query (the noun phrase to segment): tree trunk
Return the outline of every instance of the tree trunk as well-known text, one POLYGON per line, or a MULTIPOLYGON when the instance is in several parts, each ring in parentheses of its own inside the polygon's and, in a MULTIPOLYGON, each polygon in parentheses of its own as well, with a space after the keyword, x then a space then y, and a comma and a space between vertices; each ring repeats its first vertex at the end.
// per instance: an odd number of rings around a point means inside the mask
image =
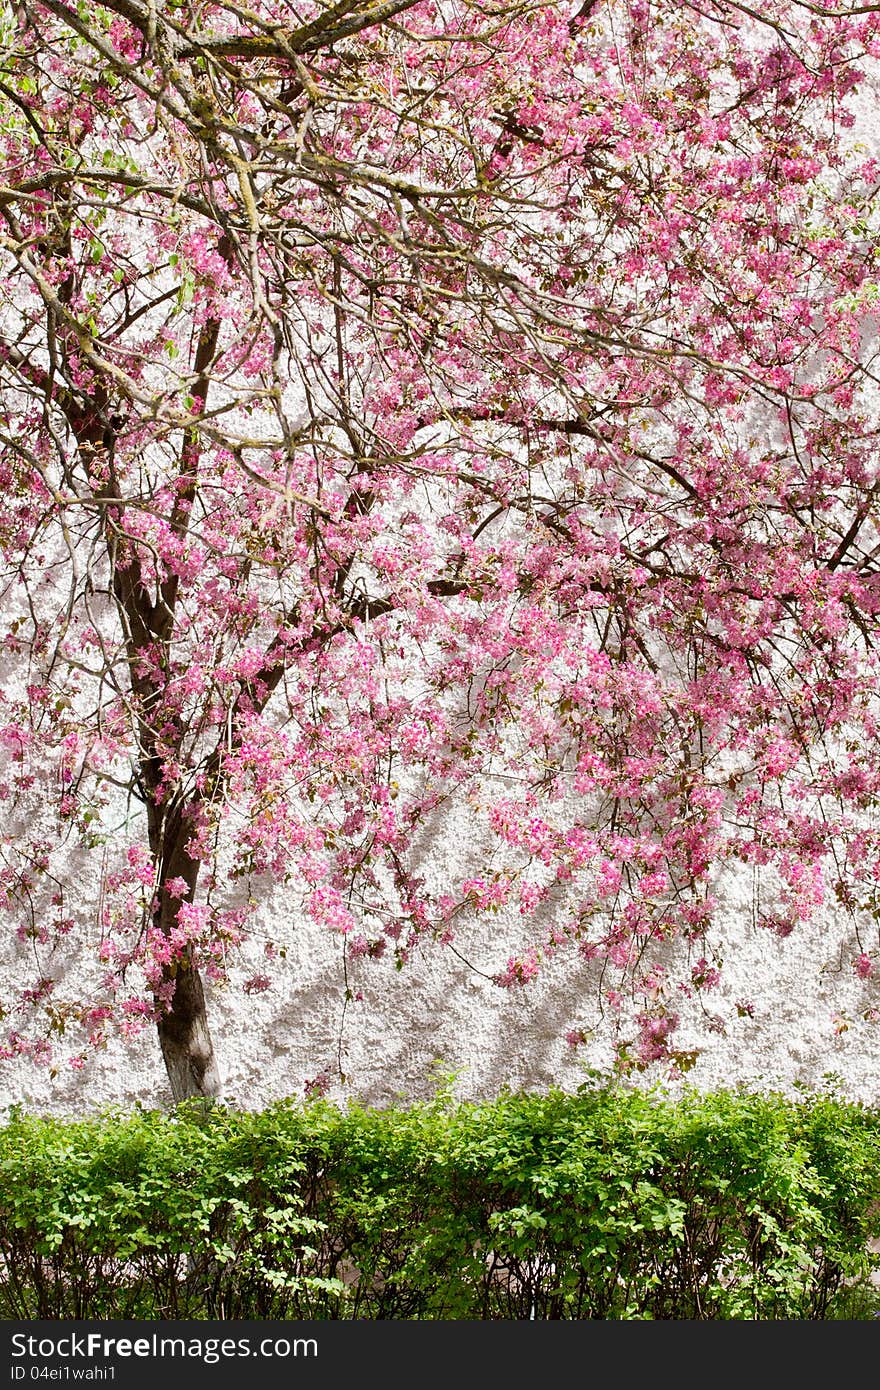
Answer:
POLYGON ((212 1098, 218 1096, 220 1084, 208 1022, 203 984, 197 968, 190 959, 182 958, 178 962, 171 1008, 163 1013, 158 1022, 158 1036, 175 1103, 194 1097, 212 1098))
MULTIPOLYGON (((164 1005, 157 1021, 158 1037, 175 1104, 194 1097, 214 1098, 219 1094, 220 1082, 208 1021, 203 983, 191 949, 187 948, 176 954, 166 969, 164 979, 175 983, 170 1006, 164 1005)), ((191 858, 186 847, 193 834, 193 824, 186 815, 160 816, 153 810, 150 828, 151 846, 159 866, 159 888, 153 923, 160 934, 169 937, 177 924, 177 916, 182 903, 191 903, 194 899, 200 864, 198 860, 191 858), (181 895, 169 893, 166 886, 169 881, 183 879, 187 890, 181 895)))

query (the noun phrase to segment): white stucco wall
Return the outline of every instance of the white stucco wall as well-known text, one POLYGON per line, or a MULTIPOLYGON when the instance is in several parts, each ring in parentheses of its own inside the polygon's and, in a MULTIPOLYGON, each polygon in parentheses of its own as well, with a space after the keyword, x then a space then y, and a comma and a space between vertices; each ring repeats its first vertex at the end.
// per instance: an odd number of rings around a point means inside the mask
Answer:
MULTIPOLYGON (((331 1098, 380 1105, 431 1095, 437 1068, 456 1073, 455 1093, 462 1098, 487 1098, 503 1087, 543 1090, 555 1084, 573 1090, 584 1078, 584 1067, 609 1068, 613 1060, 614 1020, 599 1014, 596 970, 571 954, 556 957, 537 984, 513 991, 497 988, 447 950, 427 945, 402 973, 387 959, 349 964, 348 986, 364 997, 345 1006, 341 940, 304 923, 289 922, 287 959, 272 963, 272 988, 263 994, 244 994, 238 986, 256 968, 266 968, 261 956, 263 936, 278 938, 287 910, 281 890, 266 896, 256 912, 253 943, 233 970, 230 986, 210 991, 209 1009, 227 1101, 255 1109, 280 1096, 303 1096, 306 1081, 326 1072, 331 1098), (563 1036, 570 1028, 586 1026, 597 1029, 589 1044, 573 1052, 563 1036)), ((818 1086, 831 1073, 845 1094, 870 1103, 879 1101, 880 1025, 862 1017, 879 1000, 877 985, 854 976, 849 925, 830 914, 782 941, 752 923, 752 874, 745 874, 729 886, 715 940, 723 945, 724 963, 721 988, 697 999, 676 1002, 682 1020, 676 1046, 698 1050, 687 1081, 703 1088, 736 1085, 792 1091, 799 1085, 818 1086), (724 1033, 709 1025, 700 1005, 725 1019, 724 1033), (748 998, 754 1006, 754 1016, 739 1015, 734 1001, 748 998)), ((82 1072, 61 1066, 53 1079, 48 1068, 21 1060, 0 1066, 0 1106, 18 1102, 37 1112, 79 1113, 137 1101, 149 1106, 168 1104, 170 1097, 155 1036, 150 1029, 128 1045, 118 1041, 95 1053, 82 1072)), ((455 947, 489 975, 508 957, 504 923, 460 935, 455 947)), ((661 1068, 634 1077, 639 1084, 665 1080, 661 1068)), ((452 839, 445 850, 451 860, 457 847, 452 839)))
MULTIPOLYGON (((210 1019, 227 1100, 252 1109, 284 1095, 303 1096, 306 1081, 325 1073, 331 1097, 381 1105, 430 1095, 437 1067, 457 1073, 456 1092, 460 1097, 489 1097, 502 1087, 543 1089, 555 1084, 574 1090, 588 1066, 610 1068, 616 1034, 613 1017, 599 1015, 597 971, 572 953, 559 954, 536 984, 510 992, 484 979, 503 967, 519 924, 503 918, 460 935, 454 945, 478 970, 447 949, 428 945, 398 974, 389 958, 349 966, 348 987, 364 999, 346 1004, 341 940, 296 917, 294 904, 267 888, 254 916, 252 941, 224 989, 209 988, 210 1019), (272 986, 265 994, 244 994, 236 985, 263 968, 271 972, 272 986), (285 939, 288 955, 267 968, 261 952, 264 938, 285 939), (594 1028, 590 1043, 574 1051, 564 1041, 571 1028, 594 1028)), ((754 1088, 816 1086, 831 1074, 852 1098, 880 1103, 880 1024, 864 1018, 873 1005, 880 1009, 880 984, 860 981, 852 971, 852 924, 829 908, 784 941, 756 926, 753 910, 755 883, 749 870, 725 885, 715 938, 725 960, 720 990, 695 998, 669 1001, 683 1018, 675 1045, 698 1053, 686 1081, 703 1088, 742 1084, 754 1088), (724 1032, 711 1025, 702 1008, 724 1019, 724 1032), (736 1001, 746 999, 753 1005, 753 1016, 738 1013, 736 1001)), ((165 1105, 171 1100, 154 1032, 149 1029, 133 1042, 113 1041, 80 1072, 60 1064, 57 1075, 24 1059, 0 1064, 0 1108, 18 1102, 32 1110, 75 1113, 136 1102, 165 1105)), ((434 873, 461 878, 462 827, 438 827, 434 873)), ((13 999, 26 948, 12 940, 0 958, 0 987, 13 999)), ((850 138, 877 145, 873 83, 863 97, 864 120, 850 138)), ((665 1078, 659 1067, 635 1079, 647 1083, 665 1078)), ((70 893, 78 897, 77 867, 70 865, 70 893)))

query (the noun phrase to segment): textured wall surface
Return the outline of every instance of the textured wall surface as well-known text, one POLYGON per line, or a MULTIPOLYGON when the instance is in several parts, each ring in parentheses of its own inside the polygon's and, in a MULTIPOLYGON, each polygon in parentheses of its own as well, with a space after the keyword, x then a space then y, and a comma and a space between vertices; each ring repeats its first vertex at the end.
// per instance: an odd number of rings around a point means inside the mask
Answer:
MULTIPOLYGON (((503 967, 518 933, 518 920, 501 917, 457 937, 454 951, 428 945, 399 973, 389 959, 343 965, 342 941, 299 919, 281 891, 265 892, 256 910, 251 941, 226 987, 209 992, 210 1017, 227 1100, 253 1109, 284 1095, 302 1096, 309 1082, 322 1077, 332 1097, 381 1105, 431 1094, 438 1068, 457 1073, 456 1093, 463 1097, 489 1097, 502 1087, 540 1089, 556 1084, 575 1089, 588 1066, 610 1069, 616 1042, 633 1034, 599 1009, 601 986, 595 969, 572 953, 558 955, 538 982, 523 989, 501 990, 488 978, 503 967), (260 970, 271 971, 271 987, 264 993, 242 993, 241 983, 260 970), (285 943, 286 956, 267 967, 262 947, 267 938, 285 943), (572 1029, 591 1030, 588 1043, 572 1050, 564 1036, 572 1029)), ((704 1088, 735 1085, 791 1089, 836 1076, 843 1092, 857 1099, 880 1103, 880 1022, 871 1022, 871 1011, 880 1008, 877 980, 860 981, 854 973, 852 927, 829 908, 784 941, 756 925, 756 880, 747 869, 721 889, 722 907, 714 939, 724 959, 721 987, 690 999, 673 994, 668 1003, 682 1015, 676 1046, 696 1054, 686 1080, 704 1088)), ((150 1029, 128 1043, 113 1041, 80 1071, 17 1061, 0 1064, 0 1107, 20 1102, 30 1109, 71 1113, 134 1102, 164 1105, 171 1099, 154 1034, 150 1029)), ((479 855, 461 823, 438 827, 430 869, 437 879, 458 880, 479 855)), ((14 999, 27 948, 11 941, 0 963, 0 982, 14 999)), ((876 106, 866 95, 864 128, 852 133, 877 148, 876 106)), ((79 884, 72 864, 69 893, 82 904, 95 897, 92 884, 79 884)), ((664 1072, 656 1068, 637 1079, 662 1081, 664 1072)))
MULTIPOLYGON (((250 966, 246 959, 233 970, 231 984, 210 994, 211 1020, 228 1100, 253 1109, 281 1095, 303 1096, 305 1084, 324 1073, 332 1098, 354 1097, 374 1105, 431 1094, 437 1066, 457 1073, 457 1096, 488 1097, 504 1086, 541 1090, 557 1083, 573 1090, 583 1078, 585 1066, 609 1068, 616 1034, 612 1018, 599 1016, 597 974, 573 954, 558 957, 537 984, 513 991, 500 989, 476 972, 498 970, 507 954, 505 923, 459 938, 455 944, 472 966, 447 950, 429 946, 400 973, 387 959, 348 965, 348 988, 355 998, 346 1003, 340 939, 306 925, 291 924, 287 958, 273 966, 273 985, 266 993, 247 995, 237 987, 259 961, 261 935, 278 935, 285 916, 283 895, 277 891, 258 908, 250 966), (589 1043, 575 1051, 565 1042, 565 1032, 585 1025, 596 1030, 589 1043)), ((746 874, 729 889, 716 940, 725 944, 722 985, 698 999, 681 1000, 680 1048, 697 1050, 696 1062, 686 1079, 703 1088, 734 1084, 790 1090, 799 1084, 819 1085, 828 1073, 837 1077, 845 1094, 867 1101, 879 1101, 880 1026, 863 1017, 876 1001, 876 984, 855 978, 847 927, 828 916, 783 941, 753 925, 753 880, 746 874), (754 1015, 737 1011, 736 1001, 749 1001, 754 1015), (724 1032, 706 1014, 724 1018, 724 1032)), ((137 1101, 151 1106, 171 1099, 152 1030, 127 1045, 116 1043, 97 1053, 82 1072, 60 1067, 57 1076, 30 1062, 6 1063, 0 1073, 0 1103, 22 1102, 29 1109, 70 1113, 137 1101)), ((663 1080, 656 1068, 639 1079, 663 1080)))

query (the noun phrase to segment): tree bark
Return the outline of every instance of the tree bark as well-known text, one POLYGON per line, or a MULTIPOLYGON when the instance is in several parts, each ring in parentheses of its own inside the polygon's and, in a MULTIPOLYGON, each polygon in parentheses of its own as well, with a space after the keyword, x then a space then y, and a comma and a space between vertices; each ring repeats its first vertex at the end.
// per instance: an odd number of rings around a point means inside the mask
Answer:
POLYGON ((170 1008, 161 1015, 157 1024, 159 1041, 171 1087, 173 1101, 177 1103, 194 1097, 212 1099, 219 1094, 220 1082, 208 1023, 203 983, 197 968, 191 959, 179 959, 175 976, 175 990, 170 1008))
MULTIPOLYGON (((175 1104, 191 1098, 213 1099, 219 1095, 220 1079, 208 1022, 204 986, 192 949, 188 947, 176 954, 165 970, 164 982, 172 981, 174 986, 170 1005, 158 1000, 162 1006, 157 1022, 158 1038, 175 1104)), ((169 937, 176 925, 180 905, 194 901, 200 863, 191 857, 186 847, 194 830, 187 816, 159 817, 151 814, 150 836, 151 846, 158 867, 158 897, 153 919, 154 927, 162 936, 169 937), (173 879, 183 879, 187 890, 180 896, 168 892, 166 884, 173 879)))

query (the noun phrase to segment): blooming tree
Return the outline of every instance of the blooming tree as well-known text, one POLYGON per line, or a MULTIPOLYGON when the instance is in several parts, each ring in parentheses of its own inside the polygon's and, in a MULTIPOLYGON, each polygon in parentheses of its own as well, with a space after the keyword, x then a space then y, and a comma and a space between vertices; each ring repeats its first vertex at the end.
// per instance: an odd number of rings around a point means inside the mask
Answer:
POLYGON ((3 12, 0 333, 2 901, 26 974, 6 1007, 4 1053, 82 1062, 112 1029, 156 1028, 175 1099, 218 1089, 204 990, 248 931, 248 908, 265 882, 286 881, 310 918, 343 936, 350 956, 409 955, 419 942, 453 945, 458 924, 517 907, 529 944, 494 965, 500 986, 525 986, 554 953, 597 960, 609 1001, 635 1000, 636 1034, 624 1066, 675 1056, 675 989, 710 990, 719 980, 712 929, 720 873, 736 862, 763 866, 766 928, 785 937, 826 901, 853 919, 852 967, 866 979, 874 969, 880 852, 876 634, 880 607, 875 333, 879 160, 857 128, 880 53, 880 18, 867 6, 664 0, 337 0, 21 2, 3 12), (439 885, 419 874, 416 837, 450 803, 467 805, 486 867, 439 885), (91 977, 61 968, 71 949, 95 952, 91 977))

